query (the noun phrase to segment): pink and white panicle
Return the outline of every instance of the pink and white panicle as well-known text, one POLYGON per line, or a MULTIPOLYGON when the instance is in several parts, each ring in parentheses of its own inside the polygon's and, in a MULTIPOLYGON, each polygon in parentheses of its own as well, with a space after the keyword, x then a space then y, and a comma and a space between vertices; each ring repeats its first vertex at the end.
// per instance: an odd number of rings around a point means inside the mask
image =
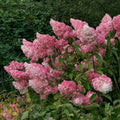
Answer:
POLYGON ((9 66, 5 66, 4 69, 14 78, 15 82, 13 82, 13 86, 18 90, 19 90, 20 93, 23 94, 29 91, 27 89, 28 85, 28 82, 27 81, 29 77, 28 75, 24 70, 24 63, 20 62, 22 63, 20 63, 16 61, 12 61, 9 66))
POLYGON ((93 88, 97 91, 101 92, 105 94, 111 91, 112 91, 112 82, 111 78, 110 78, 105 75, 100 75, 100 76, 93 79, 92 80, 91 85, 92 83, 93 88))
POLYGON ((93 44, 91 45, 96 44, 96 41, 97 35, 95 30, 87 25, 84 25, 82 30, 81 33, 81 40, 82 44, 88 45, 86 44, 93 44))
POLYGON ((23 46, 22 44, 21 48, 23 52, 26 56, 26 57, 31 59, 31 62, 35 62, 38 61, 39 58, 43 58, 47 56, 52 55, 54 54, 55 46, 56 41, 57 41, 55 37, 53 36, 42 34, 37 33, 36 35, 37 39, 34 40, 33 43, 28 41, 24 39, 23 40, 23 46))
POLYGON ((24 63, 22 62, 20 63, 16 61, 12 61, 9 66, 4 66, 4 68, 10 75, 11 73, 11 71, 16 70, 22 70, 20 71, 24 70, 24 63))
POLYGON ((84 21, 83 21, 71 18, 70 21, 75 30, 76 33, 78 38, 80 39, 81 37, 81 32, 83 28, 84 25, 89 25, 84 21))
POLYGON ((111 78, 110 78, 103 74, 104 75, 101 75, 97 73, 95 73, 91 72, 86 75, 88 77, 88 81, 89 81, 95 90, 101 92, 105 94, 111 91, 112 91, 112 84, 113 86, 112 82, 111 78))
POLYGON ((73 31, 72 27, 69 26, 64 23, 56 21, 52 19, 50 21, 50 25, 51 25, 54 32, 59 38, 59 39, 63 39, 68 40, 70 38, 75 39, 76 38, 76 34, 75 31, 73 31))
POLYGON ((72 103, 76 106, 78 106, 83 105, 84 101, 84 96, 82 94, 81 96, 73 98, 72 101, 72 103))
POLYGON ((56 85, 52 86, 49 84, 52 82, 54 82, 54 85, 56 81, 59 80, 59 76, 64 72, 56 71, 58 70, 53 70, 48 66, 44 66, 40 64, 34 63, 30 63, 32 64, 25 63, 25 70, 28 75, 29 73, 29 85, 35 92, 40 94, 41 99, 43 99, 47 98, 48 95, 52 93, 53 94, 55 94, 57 91, 57 87, 56 85))
POLYGON ((81 48, 80 51, 84 53, 88 53, 93 51, 96 47, 97 41, 97 34, 95 30, 91 27, 89 27, 89 25, 87 23, 80 20, 70 19, 71 22, 74 28, 78 38, 80 39, 80 44, 79 44, 81 48))
POLYGON ((113 24, 114 28, 116 31, 116 38, 117 36, 120 41, 120 15, 116 15, 118 16, 114 16, 113 19, 113 24))
POLYGON ((105 14, 105 15, 102 19, 100 24, 96 29, 97 32, 103 36, 106 37, 110 31, 113 31, 113 24, 112 19, 109 14, 105 14))

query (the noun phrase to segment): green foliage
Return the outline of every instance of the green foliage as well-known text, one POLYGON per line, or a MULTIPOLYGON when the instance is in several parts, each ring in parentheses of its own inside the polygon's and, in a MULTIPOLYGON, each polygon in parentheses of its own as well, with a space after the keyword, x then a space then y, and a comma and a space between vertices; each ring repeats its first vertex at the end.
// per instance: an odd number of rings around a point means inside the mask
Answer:
POLYGON ((120 80, 119 82, 120 78, 120 63, 119 65, 120 61, 120 57, 119 53, 120 49, 120 44, 118 39, 116 38, 115 42, 115 46, 114 47, 111 43, 107 44, 107 48, 106 53, 104 58, 102 71, 107 75, 112 78, 113 82, 114 85, 115 83, 115 86, 113 86, 113 90, 112 95, 113 99, 116 98, 120 98, 119 91, 120 93, 120 85, 119 87, 120 80), (115 93, 117 94, 114 94, 115 93))
MULTIPOLYGON (((100 120, 118 120, 120 117, 120 100, 117 100, 113 101, 113 104, 111 104, 108 102, 104 102, 100 105, 99 105, 96 103, 90 104, 92 105, 77 106, 77 107, 72 104, 66 100, 64 98, 64 103, 62 99, 56 100, 56 102, 51 102, 50 101, 50 97, 52 96, 49 96, 49 98, 43 101, 39 104, 34 104, 31 102, 30 104, 26 104, 26 109, 23 113, 23 114, 19 116, 21 118, 19 119, 26 120, 24 119, 37 120, 37 119, 44 120, 50 120, 48 119, 57 120, 61 120, 59 119, 66 120, 100 120)), ((54 101, 56 99, 52 100, 54 101)))
POLYGON ((2 56, 0 59, 0 65, 5 65, 9 63, 10 61, 14 59, 15 60, 24 61, 25 59, 24 57, 23 59, 23 54, 20 48, 20 46, 22 43, 22 39, 25 38, 29 40, 33 40, 35 37, 35 33, 38 32, 50 33, 49 29, 50 27, 49 25, 48 27, 50 17, 50 14, 47 14, 46 8, 40 3, 39 4, 35 3, 27 2, 9 2, 9 5, 8 2, 2 2, 1 0, 0 5, 1 3, 0 12, 0 31, 2 31, 0 34, 0 56, 2 56), (11 53, 10 55, 10 51, 12 51, 11 53), (44 22, 47 21, 49 21, 48 22, 44 22), (22 60, 21 58, 22 55, 22 60))
MULTIPOLYGON (((109 15, 114 16, 118 14, 119 14, 119 7, 120 1, 118 0, 115 1, 111 0, 99 0, 101 1, 95 0, 68 0, 70 1, 66 0, 58 0, 53 2, 53 0, 44 0, 45 4, 50 6, 49 9, 50 10, 52 14, 52 18, 56 19, 56 20, 64 22, 68 24, 70 24, 69 19, 72 18, 79 19, 85 21, 87 21, 88 22, 90 26, 96 27, 100 22, 101 19, 104 15, 106 13, 111 14, 109 15)), ((32 0, 34 1, 36 0, 32 0)))

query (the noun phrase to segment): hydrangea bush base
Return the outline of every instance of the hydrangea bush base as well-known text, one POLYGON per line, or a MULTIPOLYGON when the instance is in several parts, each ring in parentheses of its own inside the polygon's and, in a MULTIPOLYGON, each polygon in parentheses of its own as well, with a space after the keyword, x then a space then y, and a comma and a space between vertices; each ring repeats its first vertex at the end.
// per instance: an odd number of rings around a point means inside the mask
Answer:
POLYGON ((36 33, 36 38, 32 43, 23 38, 23 45, 21 45, 21 48, 26 57, 30 59, 30 63, 24 62, 20 63, 16 61, 12 61, 9 66, 4 67, 7 72, 13 77, 15 81, 13 83, 14 87, 22 94, 29 94, 33 103, 42 104, 45 106, 47 101, 51 101, 47 104, 58 106, 63 104, 67 104, 73 106, 77 109, 84 108, 88 110, 91 106, 96 108, 100 105, 107 101, 111 101, 117 99, 119 99, 120 95, 120 90, 119 86, 120 78, 120 57, 119 53, 120 49, 120 15, 113 17, 113 20, 108 14, 104 14, 106 15, 102 18, 100 25, 95 28, 90 27, 87 22, 71 18, 70 21, 73 27, 69 26, 64 23, 56 21, 52 19, 50 20, 50 24, 56 36, 52 36, 44 34, 36 33), (34 95, 36 96, 34 99, 34 95))

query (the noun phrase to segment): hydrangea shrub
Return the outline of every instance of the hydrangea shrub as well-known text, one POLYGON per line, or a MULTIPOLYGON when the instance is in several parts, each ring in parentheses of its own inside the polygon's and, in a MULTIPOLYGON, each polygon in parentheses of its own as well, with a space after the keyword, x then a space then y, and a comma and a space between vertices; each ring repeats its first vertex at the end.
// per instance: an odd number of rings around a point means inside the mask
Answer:
MULTIPOLYGON (((95 28, 89 26, 87 22, 71 18, 70 20, 72 27, 67 25, 64 23, 56 21, 52 19, 50 20, 50 24, 56 36, 51 36, 47 34, 36 33, 36 38, 32 43, 23 38, 23 45, 21 45, 21 48, 26 57, 30 59, 30 63, 24 62, 20 63, 16 61, 12 61, 9 66, 4 67, 7 72, 13 77, 15 81, 13 83, 14 87, 22 94, 30 93, 29 92, 30 89, 40 96, 38 99, 44 99, 42 100, 48 99, 51 95, 53 96, 58 95, 58 99, 67 99, 72 102, 75 106, 88 105, 95 103, 101 103, 103 100, 102 95, 112 92, 113 86, 117 84, 109 74, 104 69, 106 57, 108 52, 109 48, 115 48, 117 41, 119 44, 120 38, 120 15, 113 17, 113 20, 108 14, 104 14, 106 15, 102 18, 100 25, 95 28), (95 95, 94 100, 91 101, 91 97, 95 95)), ((54 96, 53 99, 54 102, 54 96)))

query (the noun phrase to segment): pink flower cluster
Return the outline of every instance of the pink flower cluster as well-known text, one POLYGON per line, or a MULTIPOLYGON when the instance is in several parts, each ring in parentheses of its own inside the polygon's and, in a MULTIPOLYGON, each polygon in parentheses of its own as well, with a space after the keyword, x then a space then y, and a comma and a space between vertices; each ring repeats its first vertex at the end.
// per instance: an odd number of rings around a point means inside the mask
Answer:
POLYGON ((89 25, 84 21, 83 21, 71 18, 70 21, 76 32, 78 38, 80 39, 81 37, 81 33, 84 26, 85 25, 89 25))
POLYGON ((79 38, 81 42, 80 46, 81 48, 81 52, 86 53, 90 52, 94 49, 95 49, 96 42, 97 38, 97 34, 95 30, 93 28, 89 27, 87 23, 80 20, 71 19, 71 22, 74 28, 78 38, 79 38))
POLYGON ((20 63, 13 61, 12 61, 9 66, 6 66, 4 67, 7 72, 13 77, 15 81, 13 83, 14 87, 18 90, 19 90, 21 94, 24 94, 28 92, 28 87, 30 87, 34 89, 36 93, 39 93, 42 99, 45 99, 48 95, 52 93, 53 94, 55 94, 58 90, 56 83, 57 80, 62 80, 60 79, 62 78, 58 77, 64 73, 61 71, 59 71, 55 69, 53 69, 48 66, 44 66, 40 64, 34 63, 29 64, 27 63, 20 63), (51 86, 50 85, 52 81, 54 84, 55 85, 51 86))
POLYGON ((107 14, 105 14, 105 15, 101 21, 100 25, 96 28, 96 31, 103 36, 106 37, 110 31, 114 31, 113 30, 112 18, 107 14))
POLYGON ((73 39, 76 38, 76 34, 73 30, 72 27, 69 26, 61 22, 56 21, 52 19, 50 21, 50 25, 51 25, 54 32, 59 38, 59 39, 63 39, 68 40, 70 37, 70 39, 73 38, 73 39))
MULTIPOLYGON (((22 63, 14 62, 13 60, 9 66, 5 66, 5 70, 17 81, 13 82, 14 87, 18 90, 19 90, 21 94, 27 93, 28 91, 28 86, 34 89, 36 93, 39 93, 42 99, 45 99, 48 95, 52 93, 53 94, 55 94, 58 90, 57 85, 56 87, 55 83, 57 80, 61 80, 59 76, 62 75, 63 72, 56 70, 51 69, 49 66, 44 66, 40 64, 35 63, 27 64, 29 63, 24 63, 24 69, 24 71, 15 70, 13 69, 21 69, 21 64, 23 65, 23 64, 22 63), (52 82, 54 82, 54 85, 52 86, 48 85, 52 82), (15 65, 16 65, 16 67, 11 67, 15 65), (19 67, 20 65, 20 68, 19 67)), ((22 70, 23 68, 23 67, 22 65, 22 70)))
POLYGON ((56 85, 52 86, 49 84, 52 82, 54 82, 54 85, 56 81, 59 80, 59 76, 64 72, 56 71, 58 70, 53 70, 48 66, 44 66, 40 64, 34 63, 30 63, 32 64, 25 63, 25 70, 28 75, 29 73, 29 86, 34 89, 36 93, 39 93, 41 98, 44 99, 50 94, 53 93, 51 94, 55 94, 58 90, 56 85))
MULTIPOLYGON (((22 44, 21 48, 26 57, 31 59, 31 62, 36 62, 41 58, 45 59, 43 58, 50 56, 51 56, 56 54, 57 52, 64 53, 66 48, 70 46, 69 45, 67 40, 63 39, 58 40, 53 36, 42 34, 38 33, 36 34, 37 38, 38 39, 36 39, 32 42, 26 41, 28 40, 23 39, 23 46, 22 44)), ((68 52, 69 51, 71 51, 69 47, 68 52)))
POLYGON ((9 66, 6 66, 4 67, 6 71, 10 74, 11 74, 11 71, 14 70, 23 70, 24 68, 24 63, 22 62, 20 63, 16 61, 12 61, 9 66))
MULTIPOLYGON (((98 37, 97 41, 98 45, 101 45, 99 46, 104 45, 102 46, 106 45, 107 40, 105 39, 108 35, 110 31, 111 33, 113 30, 113 21, 111 17, 110 18, 109 14, 105 14, 105 15, 101 21, 101 22, 97 28, 96 26, 96 30, 99 37, 98 37)), ((110 42, 113 44, 114 44, 114 41, 110 42)))
POLYGON ((31 62, 35 62, 38 61, 39 58, 43 58, 47 56, 52 55, 54 54, 55 46, 56 41, 57 41, 55 37, 53 36, 41 34, 37 33, 37 35, 36 33, 37 39, 34 40, 33 43, 28 41, 24 39, 23 40, 23 46, 22 44, 21 48, 23 52, 26 56, 26 57, 31 59, 31 62))
POLYGON ((116 15, 118 16, 114 16, 113 19, 113 24, 114 28, 116 31, 116 38, 117 36, 120 41, 120 26, 119 28, 120 24, 120 15, 116 15))
POLYGON ((73 97, 71 96, 76 95, 76 91, 77 93, 82 92, 82 86, 80 85, 75 85, 77 84, 73 81, 69 81, 65 80, 60 84, 58 85, 58 89, 60 92, 60 94, 65 96, 66 97, 73 97))
POLYGON ((20 62, 22 63, 20 63, 16 61, 12 61, 9 66, 5 66, 4 68, 15 80, 15 82, 13 82, 13 86, 18 90, 19 90, 21 94, 23 94, 27 92, 28 92, 27 86, 28 88, 28 82, 27 81, 29 77, 27 73, 25 72, 24 71, 24 63, 20 62))
POLYGON ((56 47, 61 53, 64 52, 65 49, 64 49, 67 45, 68 47, 68 41, 64 40, 65 39, 61 39, 57 41, 56 41, 55 45, 56 47))
POLYGON ((112 80, 108 77, 106 75, 102 75, 93 79, 92 80, 91 85, 92 83, 93 88, 97 91, 101 92, 105 94, 111 91, 112 91, 112 80))
MULTIPOLYGON (((81 40, 79 44, 81 49, 79 50, 84 53, 89 53, 98 48, 95 47, 98 46, 99 46, 99 48, 106 45, 107 40, 105 39, 107 36, 109 32, 113 31, 113 29, 117 30, 116 36, 119 38, 120 34, 119 35, 120 31, 119 33, 120 29, 119 31, 120 28, 115 26, 119 26, 118 23, 119 25, 119 16, 114 17, 112 21, 112 18, 107 14, 105 14, 105 15, 101 21, 100 25, 97 28, 96 26, 96 31, 94 28, 90 27, 89 26, 86 22, 80 20, 72 19, 70 20, 72 24, 72 25, 74 28, 78 38, 80 39, 78 40, 77 41, 81 40), (117 20, 118 22, 116 22, 117 20), (114 26, 116 27, 113 27, 114 26)), ((114 44, 114 39, 115 38, 111 39, 111 43, 114 44)))
POLYGON ((112 84, 113 86, 112 82, 111 78, 110 78, 105 75, 101 75, 97 73, 89 73, 87 74, 88 80, 92 85, 95 90, 101 92, 105 94, 111 91, 112 91, 112 84))

